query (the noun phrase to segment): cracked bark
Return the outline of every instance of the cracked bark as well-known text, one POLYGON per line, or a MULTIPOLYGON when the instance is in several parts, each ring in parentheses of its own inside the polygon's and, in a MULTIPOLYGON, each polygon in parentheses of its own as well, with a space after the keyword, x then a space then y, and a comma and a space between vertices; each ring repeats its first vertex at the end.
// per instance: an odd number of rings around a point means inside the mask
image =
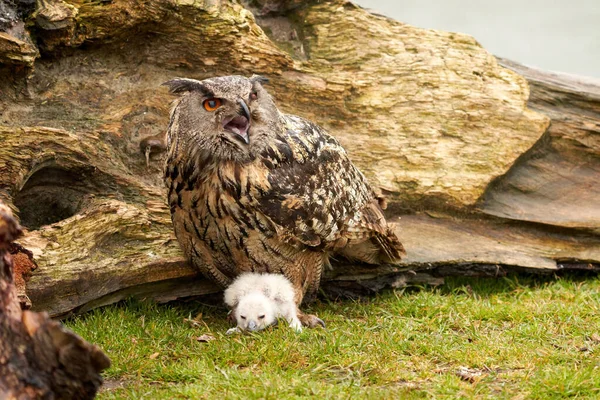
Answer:
POLYGON ((0 398, 5 399, 92 399, 102 382, 100 372, 109 366, 110 362, 98 347, 91 345, 72 332, 62 327, 60 323, 51 320, 47 314, 21 310, 13 277, 13 257, 9 251, 12 247, 11 242, 21 234, 21 230, 8 208, 0 200, 0 398))

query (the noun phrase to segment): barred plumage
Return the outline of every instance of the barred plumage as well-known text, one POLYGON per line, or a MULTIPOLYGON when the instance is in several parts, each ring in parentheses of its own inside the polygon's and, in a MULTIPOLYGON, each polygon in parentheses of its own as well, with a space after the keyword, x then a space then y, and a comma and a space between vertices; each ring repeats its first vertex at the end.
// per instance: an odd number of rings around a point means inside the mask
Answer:
MULTIPOLYGON (((168 151, 165 179, 169 192, 168 198, 176 235, 184 251, 198 269, 223 287, 228 286, 236 276, 243 272, 281 273, 291 281, 295 290, 295 301, 299 305, 305 297, 314 295, 318 289, 322 270, 331 255, 340 255, 349 259, 373 264, 398 262, 404 252, 402 245, 386 222, 381 207, 383 203, 371 188, 363 175, 352 163, 338 141, 318 126, 302 118, 280 113, 271 98, 262 86, 265 78, 230 76, 204 80, 176 79, 167 83, 171 90, 182 95, 173 108, 167 135, 168 151)), ((321 322, 317 317, 298 313, 303 324, 311 326, 321 322)))

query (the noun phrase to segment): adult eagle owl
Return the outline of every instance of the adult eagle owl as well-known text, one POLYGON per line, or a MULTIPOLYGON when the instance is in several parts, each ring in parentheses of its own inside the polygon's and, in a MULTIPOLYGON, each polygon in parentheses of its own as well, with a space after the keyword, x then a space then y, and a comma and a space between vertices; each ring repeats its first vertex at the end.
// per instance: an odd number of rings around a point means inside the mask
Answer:
MULTIPOLYGON (((384 202, 374 192, 363 175, 352 163, 338 141, 314 123, 299 117, 281 113, 262 85, 267 79, 260 77, 225 76, 203 80, 175 79, 165 83, 173 93, 182 94, 172 109, 167 135, 167 157, 165 176, 172 219, 176 236, 185 253, 197 269, 223 287, 228 286, 238 274, 245 272, 281 273, 292 282, 295 292, 295 301, 298 306, 304 298, 316 294, 324 265, 328 265, 329 257, 338 255, 350 260, 373 264, 398 262, 404 252, 403 246, 385 221, 381 206, 384 202)), ((298 316, 303 325, 313 327, 324 323, 315 316, 298 311, 298 316)))

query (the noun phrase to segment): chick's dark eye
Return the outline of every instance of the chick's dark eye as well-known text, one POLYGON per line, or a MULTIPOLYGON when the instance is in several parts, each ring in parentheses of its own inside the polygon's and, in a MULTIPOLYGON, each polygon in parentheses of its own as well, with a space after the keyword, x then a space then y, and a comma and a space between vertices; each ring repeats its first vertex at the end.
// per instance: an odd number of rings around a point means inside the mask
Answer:
POLYGON ((262 319, 266 318, 265 317, 265 315, 261 315, 257 318, 262 319))
POLYGON ((257 98, 257 94, 256 92, 252 92, 250 95, 250 99, 252 100, 256 100, 257 98))
POLYGON ((241 318, 245 320, 247 318, 244 316, 240 316, 241 318))
POLYGON ((213 111, 220 107, 222 103, 221 99, 215 98, 211 98, 203 101, 203 107, 208 111, 213 111))

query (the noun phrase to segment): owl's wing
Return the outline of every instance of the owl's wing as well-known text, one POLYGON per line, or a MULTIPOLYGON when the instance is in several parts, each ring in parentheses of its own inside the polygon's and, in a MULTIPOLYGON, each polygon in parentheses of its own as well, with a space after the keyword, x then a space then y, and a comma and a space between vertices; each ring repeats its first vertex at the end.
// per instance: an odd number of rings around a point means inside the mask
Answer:
MULTIPOLYGON (((388 226, 377 198, 363 175, 352 163, 341 145, 320 127, 299 117, 285 116, 288 130, 280 135, 272 147, 263 152, 264 161, 270 168, 269 182, 272 189, 260 199, 261 211, 277 225, 278 234, 290 241, 297 241, 314 248, 333 249, 342 247, 350 241, 357 241, 373 238, 377 241, 381 238, 381 250, 394 252, 393 247, 386 238, 390 234, 395 237, 388 226)), ((390 259, 399 259, 399 255, 390 259)), ((396 237, 397 244, 402 248, 396 237)))

